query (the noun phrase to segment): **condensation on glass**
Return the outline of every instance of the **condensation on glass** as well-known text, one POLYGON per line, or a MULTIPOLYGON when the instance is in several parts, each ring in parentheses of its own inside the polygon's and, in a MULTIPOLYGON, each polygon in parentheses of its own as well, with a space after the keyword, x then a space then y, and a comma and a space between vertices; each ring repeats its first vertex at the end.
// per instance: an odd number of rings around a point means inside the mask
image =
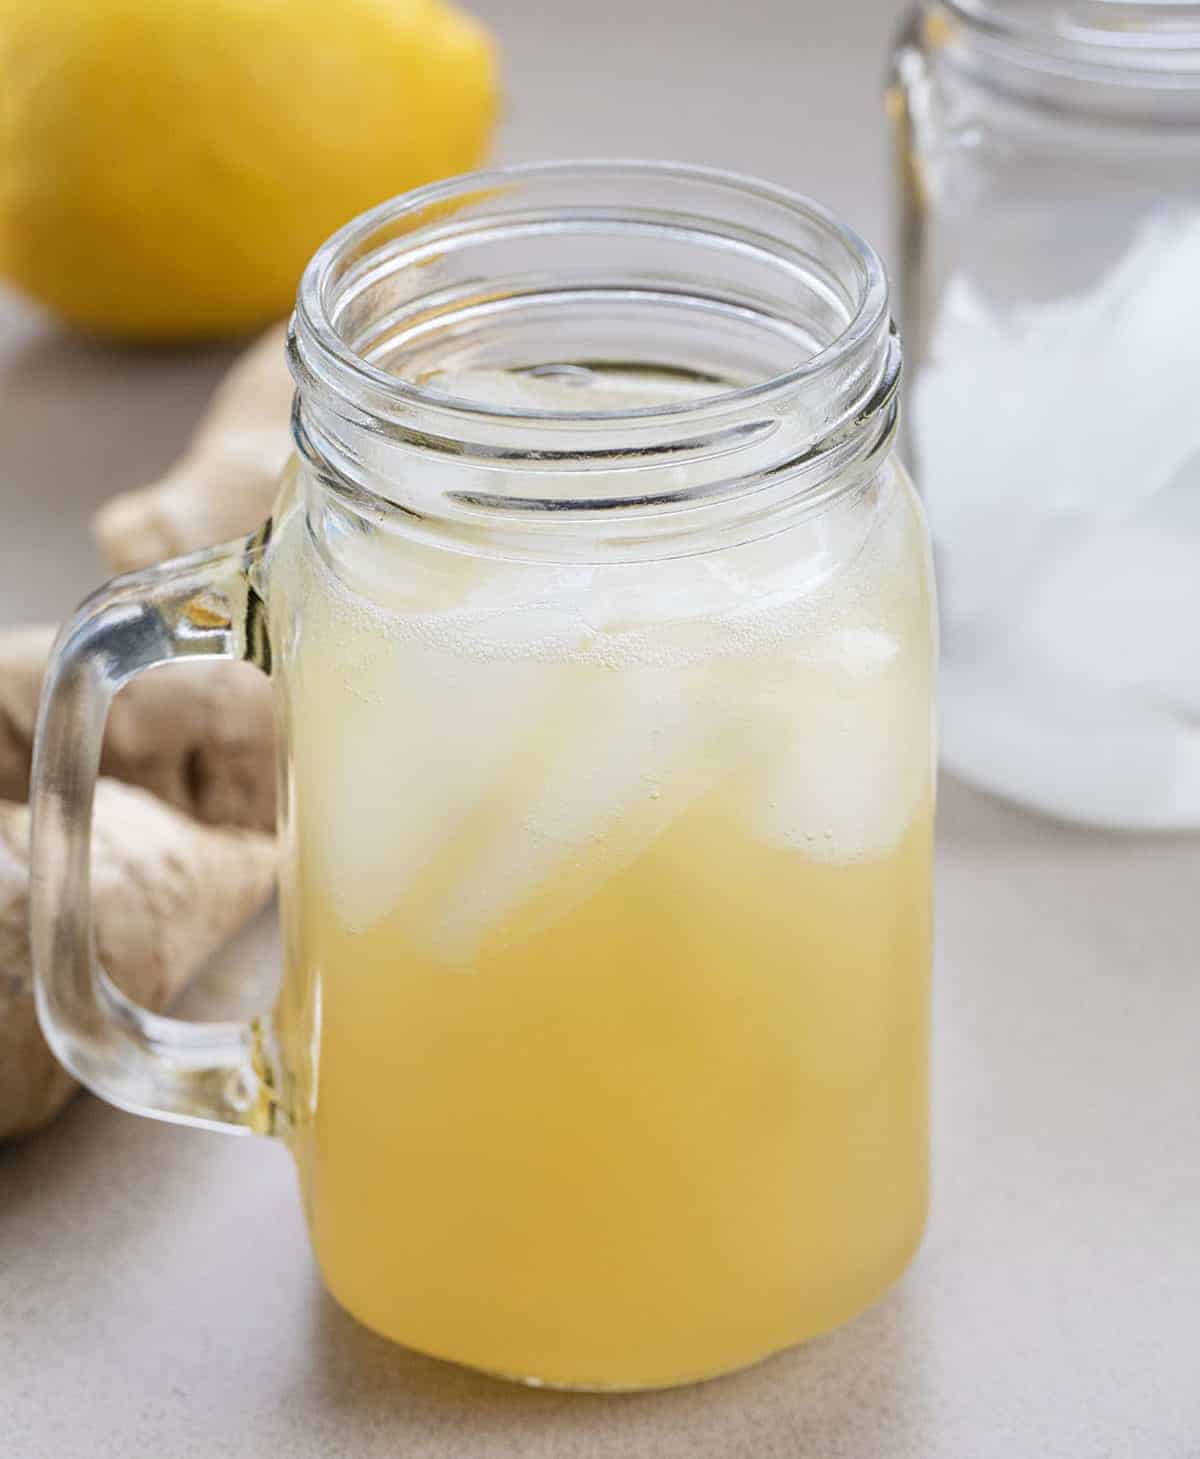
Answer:
POLYGON ((913 467, 932 522, 943 622, 942 737, 946 765, 982 786, 1060 817, 1119 828, 1200 826, 1200 416, 1194 397, 1200 373, 1200 4, 929 0, 916 9, 895 53, 889 105, 894 127, 903 306, 910 361, 907 417, 913 467))
POLYGON ((358 219, 320 251, 305 277, 290 341, 297 449, 271 522, 253 540, 119 584, 86 605, 58 649, 38 743, 35 932, 43 1024, 67 1064, 104 1095, 148 1114, 280 1135, 295 1153, 314 1249, 332 1292, 365 1323, 418 1349, 525 1380, 594 1388, 659 1386, 726 1371, 844 1320, 879 1295, 907 1264, 926 1206, 932 643, 927 543, 920 508, 893 451, 899 357, 882 266, 864 242, 811 203, 757 184, 685 168, 578 165, 499 172, 437 186, 358 219), (253 1025, 200 1030, 132 1008, 92 964, 87 916, 87 818, 99 731, 112 687, 143 667, 192 652, 248 657, 273 675, 280 718, 285 972, 277 1007, 253 1025))

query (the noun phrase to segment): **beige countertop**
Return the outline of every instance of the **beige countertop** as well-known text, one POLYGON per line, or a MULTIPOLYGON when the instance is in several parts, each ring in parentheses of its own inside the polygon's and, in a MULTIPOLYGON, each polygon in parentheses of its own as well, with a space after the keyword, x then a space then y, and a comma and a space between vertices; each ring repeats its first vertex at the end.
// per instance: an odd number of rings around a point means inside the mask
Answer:
MULTIPOLYGON (((954 784, 945 786, 940 827, 933 1218, 922 1254, 898 1289, 844 1330, 734 1377, 692 1389, 622 1399, 522 1390, 410 1354, 362 1330, 323 1294, 311 1265, 288 1157, 282 1148, 139 1121, 82 1096, 45 1134, 0 1154, 0 1457, 27 1459, 650 1459, 1200 1459, 1200 969, 1200 839, 1109 838, 1044 823, 954 784)), ((508 159, 563 153, 657 153, 742 167, 815 192, 878 238, 884 217, 877 78, 895 5, 885 0, 829 8, 774 0, 701 8, 675 1, 544 7, 531 0, 480 0, 507 45, 512 98, 501 151, 508 159)), ((14 301, 0 299, 0 623, 60 615, 100 576, 83 524, 95 502, 155 474, 178 450, 230 352, 126 354, 61 336, 14 301)), ((269 958, 274 936, 259 925, 217 971, 269 958)))

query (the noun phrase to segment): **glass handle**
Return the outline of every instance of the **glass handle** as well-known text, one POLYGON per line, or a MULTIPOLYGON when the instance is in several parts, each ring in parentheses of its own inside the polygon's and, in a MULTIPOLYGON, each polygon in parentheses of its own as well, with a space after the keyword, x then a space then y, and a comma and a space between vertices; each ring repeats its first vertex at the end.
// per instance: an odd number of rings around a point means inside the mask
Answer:
POLYGON ((270 672, 264 605, 249 576, 266 546, 267 529, 252 537, 116 579, 85 601, 60 633, 46 673, 35 743, 31 792, 32 822, 30 928, 38 1014, 45 1037, 59 1060, 85 1085, 120 1108, 172 1121, 241 1132, 272 1132, 276 1126, 277 1086, 267 1026, 262 1021, 195 1024, 150 1012, 123 995, 96 960, 92 921, 90 859, 93 800, 105 726, 113 696, 126 682, 149 669, 181 658, 244 658, 270 672))

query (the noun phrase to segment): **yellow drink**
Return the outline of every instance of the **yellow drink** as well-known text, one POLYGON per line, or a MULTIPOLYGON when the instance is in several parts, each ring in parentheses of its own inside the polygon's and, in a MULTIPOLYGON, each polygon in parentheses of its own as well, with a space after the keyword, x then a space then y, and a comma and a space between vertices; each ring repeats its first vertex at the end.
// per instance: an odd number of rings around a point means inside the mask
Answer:
POLYGON ((568 916, 547 927, 530 911, 498 931, 471 971, 455 976, 421 952, 402 909, 366 934, 348 932, 319 897, 304 916, 307 955, 325 969, 350 970, 357 990, 324 999, 322 1081, 311 1156, 319 1168, 309 1204, 315 1244, 332 1292, 373 1327, 416 1348, 486 1368, 563 1384, 628 1387, 672 1383, 733 1368, 843 1321, 875 1297, 904 1268, 921 1232, 925 1203, 925 1053, 927 929, 916 905, 927 877, 927 826, 922 820, 889 856, 853 867, 825 866, 753 844, 715 805, 698 808, 568 916))
POLYGON ((708 558, 580 571, 481 562, 441 551, 392 573, 386 544, 362 538, 333 545, 326 566, 293 550, 300 513, 286 520, 273 581, 291 759, 284 904, 289 966, 278 1012, 295 1122, 293 1137, 315 1250, 332 1292, 365 1323, 411 1347, 494 1371, 561 1385, 629 1388, 669 1384, 732 1369, 843 1321, 878 1296, 902 1270, 919 1240, 925 1212, 931 795, 929 610, 918 512, 904 477, 885 469, 852 560, 812 582, 795 568, 813 543, 792 533, 708 558))

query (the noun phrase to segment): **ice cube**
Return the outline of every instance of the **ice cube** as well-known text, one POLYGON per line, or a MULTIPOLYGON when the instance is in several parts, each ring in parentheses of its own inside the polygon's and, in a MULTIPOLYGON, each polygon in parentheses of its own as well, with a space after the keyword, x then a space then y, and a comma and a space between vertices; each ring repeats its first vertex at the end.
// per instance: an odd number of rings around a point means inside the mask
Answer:
POLYGON ((1200 657, 1194 632, 1200 601, 1200 414, 1194 409, 1195 345, 1200 313, 1194 266, 1200 251, 1200 214, 1165 213, 1147 220, 1115 263, 1072 294, 995 312, 963 275, 948 281, 913 401, 914 440, 937 552, 944 621, 944 745, 947 764, 987 787, 1059 814, 1104 824, 1175 825, 1200 822, 1200 657))
POLYGON ((924 696, 895 638, 880 629, 863 625, 841 627, 811 640, 778 683, 773 714, 756 705, 763 726, 759 798, 755 807, 755 830, 769 844, 829 862, 886 852, 906 830, 919 797, 927 791, 931 769, 931 746, 924 696))
POLYGON ((359 671, 353 688, 333 671, 299 703, 295 736, 298 780, 306 811, 303 838, 318 848, 319 875, 330 890, 344 924, 363 931, 391 910, 461 829, 481 797, 506 774, 509 762, 518 754, 531 720, 545 712, 548 689, 544 667, 535 661, 483 663, 460 660, 442 652, 406 645, 391 664, 381 664, 367 699, 362 699, 364 675, 359 671))
POLYGON ((495 787, 504 784, 535 728, 551 708, 558 680, 550 666, 578 652, 588 630, 569 595, 533 602, 512 596, 478 602, 463 576, 439 613, 380 613, 327 578, 314 584, 304 604, 304 638, 293 673, 293 741, 304 843, 318 857, 317 874, 331 889, 341 918, 352 928, 363 930, 388 912, 447 848, 495 787))
POLYGON ((538 898, 541 919, 562 916, 626 866, 690 804, 703 785, 702 743, 707 724, 689 680, 699 672, 646 664, 616 668, 602 652, 561 680, 552 708, 553 746, 524 802, 512 806, 450 894, 433 933, 439 955, 452 964, 473 961, 484 938, 538 898))
POLYGON ((1045 675, 1050 693, 1075 702, 1092 721, 1115 723, 1147 715, 1152 720, 1171 712, 1190 722, 1200 715, 1200 546, 1200 451, 1180 465, 1173 479, 1131 513, 1114 521, 1101 521, 1063 549, 1016 613, 1022 653, 1045 675))
POLYGON ((919 471, 943 571, 944 609, 948 620, 963 629, 1007 617, 1045 565, 1098 516, 1120 516, 1160 490, 1185 456, 1200 446, 1200 416, 1192 407, 1195 332, 1200 325, 1200 293, 1194 286, 1195 259, 1200 251, 1200 218, 1169 216, 1149 221, 1113 270, 1076 295, 995 314, 964 275, 950 279, 931 338, 930 356, 913 393, 913 419, 919 471))

